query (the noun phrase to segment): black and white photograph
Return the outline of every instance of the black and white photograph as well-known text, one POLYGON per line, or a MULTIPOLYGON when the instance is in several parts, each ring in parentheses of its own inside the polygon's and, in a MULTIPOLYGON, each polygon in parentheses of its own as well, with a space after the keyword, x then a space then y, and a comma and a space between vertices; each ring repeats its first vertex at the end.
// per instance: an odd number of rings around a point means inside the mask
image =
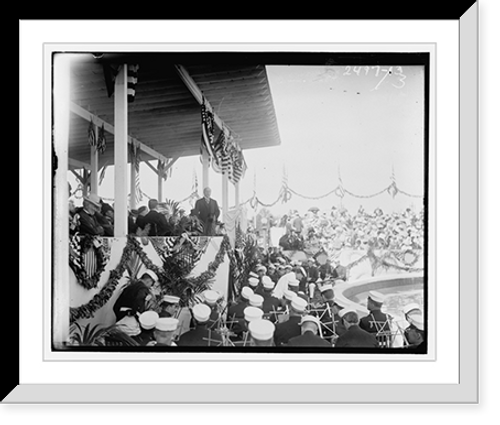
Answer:
MULTIPOLYGON (((298 421, 319 418, 371 421, 377 416, 416 424, 435 416, 437 405, 465 405, 459 416, 465 420, 485 401, 484 379, 491 380, 495 362, 489 362, 481 379, 479 365, 496 350, 479 350, 480 343, 492 344, 491 321, 478 319, 487 309, 479 301, 496 301, 479 279, 486 269, 479 261, 480 197, 492 219, 495 199, 479 192, 479 179, 485 182, 479 147, 479 3, 474 1, 439 9, 420 7, 389 19, 358 6, 354 15, 325 19, 20 20, 20 157, 19 288, 6 284, 6 303, 19 303, 19 314, 6 317, 10 331, 19 323, 19 344, 6 337, 4 348, 12 374, 5 375, 2 403, 7 416, 17 415, 23 407, 27 416, 85 422, 93 420, 91 410, 77 405, 94 404, 100 418, 115 412, 128 423, 194 414, 193 421, 220 421, 221 414, 253 422, 283 413, 298 421)), ((484 69, 492 76, 483 91, 493 101, 494 61, 491 54, 484 69)), ((491 222, 483 228, 491 241, 495 227, 491 222)), ((481 13, 495 26, 484 0, 481 13)), ((493 165, 493 157, 483 150, 481 155, 493 165)))
POLYGON ((144 50, 125 49, 81 50, 54 50, 51 55, 52 227, 51 349, 55 352, 80 353, 184 353, 316 353, 332 356, 356 354, 426 356, 429 352, 428 330, 435 326, 429 313, 429 176, 430 129, 429 120, 432 55, 426 50, 292 52, 144 50))

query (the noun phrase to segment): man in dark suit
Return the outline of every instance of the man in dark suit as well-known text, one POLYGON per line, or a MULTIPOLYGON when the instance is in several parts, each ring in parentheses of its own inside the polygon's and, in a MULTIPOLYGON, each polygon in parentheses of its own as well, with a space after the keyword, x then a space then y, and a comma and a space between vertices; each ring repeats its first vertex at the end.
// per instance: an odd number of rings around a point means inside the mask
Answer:
POLYGON ((220 214, 220 210, 216 200, 211 198, 211 189, 207 187, 204 190, 204 197, 196 201, 193 213, 200 220, 204 227, 203 235, 207 236, 211 236, 215 234, 215 225, 217 221, 220 214))
POLYGON ((301 318, 307 306, 307 302, 299 296, 293 298, 290 306, 289 317, 287 321, 277 324, 274 334, 275 347, 285 346, 290 339, 301 334, 301 328, 300 326, 301 318))
POLYGON ((166 216, 158 211, 158 201, 155 199, 150 199, 148 202, 149 211, 144 218, 144 226, 148 224, 150 225, 148 236, 168 236, 170 232, 170 226, 166 218, 166 216))
POLYGON ((121 320, 126 315, 129 310, 132 315, 140 314, 147 310, 148 303, 153 297, 151 290, 158 278, 154 272, 148 269, 141 277, 141 279, 135 281, 124 287, 122 292, 117 299, 113 307, 117 322, 121 320))
POLYGON ((209 321, 211 313, 211 309, 207 304, 199 303, 192 308, 192 312, 194 327, 180 336, 177 345, 180 346, 218 346, 222 345, 222 338, 217 332, 209 329, 209 321))
POLYGON ((78 232, 83 235, 93 235, 102 236, 105 234, 105 230, 97 218, 97 214, 99 214, 101 209, 100 196, 93 194, 91 194, 83 199, 83 207, 77 208, 75 211, 75 219, 78 223, 78 232))
POLYGON ((360 328, 359 323, 359 317, 357 313, 354 309, 347 308, 340 311, 339 315, 342 319, 343 323, 347 330, 336 340, 334 347, 339 348, 378 348, 379 344, 374 334, 369 332, 367 332, 360 328))
POLYGON ((311 315, 307 315, 302 318, 300 323, 301 327, 301 335, 291 338, 286 345, 289 346, 297 346, 332 347, 332 344, 327 341, 319 336, 318 333, 321 325, 318 318, 311 315))

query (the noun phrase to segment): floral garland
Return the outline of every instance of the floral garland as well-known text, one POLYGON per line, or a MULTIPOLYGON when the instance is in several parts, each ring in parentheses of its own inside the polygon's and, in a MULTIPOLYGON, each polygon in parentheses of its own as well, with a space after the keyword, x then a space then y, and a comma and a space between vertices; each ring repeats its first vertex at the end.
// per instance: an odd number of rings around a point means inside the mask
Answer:
POLYGON ((90 235, 75 235, 70 242, 69 264, 75 275, 78 283, 85 288, 89 290, 97 287, 99 281, 102 273, 104 270, 109 258, 109 253, 106 252, 102 238, 90 235), (88 275, 84 265, 84 256, 90 249, 94 250, 96 261, 96 270, 92 276, 88 275))
POLYGON ((130 260, 131 256, 134 252, 138 255, 146 267, 157 274, 163 291, 161 292, 179 296, 181 299, 181 305, 188 305, 190 300, 197 294, 210 287, 210 282, 214 279, 217 269, 224 260, 224 256, 227 251, 231 249, 229 238, 225 235, 214 261, 210 262, 206 271, 202 273, 197 277, 186 278, 172 275, 169 271, 162 267, 157 266, 149 259, 136 238, 129 236, 120 261, 116 268, 110 272, 109 279, 99 292, 87 303, 79 307, 70 308, 70 323, 80 319, 85 319, 93 317, 96 311, 104 306, 109 300, 118 286, 119 281, 122 277, 130 260))

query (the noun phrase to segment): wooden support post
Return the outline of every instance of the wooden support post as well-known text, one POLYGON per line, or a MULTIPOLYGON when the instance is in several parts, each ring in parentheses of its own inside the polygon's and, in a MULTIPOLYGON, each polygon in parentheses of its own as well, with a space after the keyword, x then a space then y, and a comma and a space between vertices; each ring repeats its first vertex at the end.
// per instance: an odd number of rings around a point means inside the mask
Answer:
MULTIPOLYGON (((99 171, 98 162, 99 153, 95 146, 91 146, 90 167, 90 193, 98 195, 98 169, 99 171)), ((94 131, 97 136, 99 129, 94 123, 94 131)))
POLYGON ((210 186, 209 177, 209 158, 204 156, 202 158, 202 192, 205 188, 210 186))
POLYGON ((160 160, 158 160, 157 172, 158 178, 158 200, 159 202, 163 202, 163 179, 162 175, 161 166, 160 165, 162 161, 160 160))
POLYGON ((240 192, 239 194, 240 189, 239 182, 237 182, 234 187, 235 189, 235 208, 238 209, 240 205, 240 192))
POLYGON ((127 235, 127 231, 128 215, 127 210, 128 204, 127 199, 128 191, 127 178, 128 134, 128 115, 127 92, 127 65, 123 64, 115 80, 114 103, 114 121, 115 137, 114 150, 115 182, 114 189, 115 193, 114 218, 114 237, 123 237, 127 235))
POLYGON ((136 209, 136 188, 135 183, 137 175, 137 171, 134 164, 134 160, 133 158, 130 164, 130 199, 129 201, 130 209, 136 209))
POLYGON ((62 54, 54 56, 54 147, 58 162, 57 170, 54 177, 55 183, 55 188, 53 192, 54 200, 54 214, 56 218, 55 222, 60 224, 53 227, 53 280, 51 288, 52 292, 52 314, 53 322, 52 329, 53 345, 57 348, 63 348, 69 337, 70 288, 69 283, 69 228, 68 224, 69 216, 68 182, 67 178, 68 170, 69 123, 70 117, 69 103, 70 97, 70 76, 68 58, 62 54))
POLYGON ((222 174, 222 205, 223 217, 222 221, 225 222, 225 219, 228 212, 228 196, 229 182, 229 178, 227 173, 222 174))

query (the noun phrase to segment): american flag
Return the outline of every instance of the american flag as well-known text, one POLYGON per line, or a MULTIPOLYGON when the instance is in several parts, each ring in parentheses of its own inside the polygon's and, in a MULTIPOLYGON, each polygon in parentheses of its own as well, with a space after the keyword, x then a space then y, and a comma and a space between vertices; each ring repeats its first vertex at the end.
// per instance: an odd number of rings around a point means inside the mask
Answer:
POLYGON ((136 203, 140 203, 143 199, 143 195, 142 191, 140 187, 140 164, 141 160, 140 153, 140 148, 137 143, 133 142, 130 146, 131 146, 131 155, 135 170, 135 184, 134 182, 135 189, 134 194, 136 203))
POLYGON ((95 132, 95 128, 92 118, 89 123, 88 130, 88 139, 89 145, 95 147, 97 141, 95 132))
POLYGON ((96 148, 98 149, 100 153, 103 153, 105 151, 106 147, 106 141, 105 136, 104 123, 102 123, 102 124, 98 131, 97 144, 96 148))
POLYGON ((214 125, 215 125, 213 112, 211 111, 209 106, 204 97, 201 106, 202 135, 202 154, 204 153, 208 155, 209 158, 213 158, 214 154, 213 152, 214 130, 214 125))
POLYGON ((127 75, 127 94, 128 102, 132 103, 135 99, 136 91, 136 87, 138 79, 137 80, 139 65, 135 64, 137 65, 130 65, 128 66, 127 75))
POLYGON ((220 133, 217 139, 214 144, 213 148, 214 156, 213 167, 216 172, 224 174, 231 176, 232 172, 232 165, 231 156, 229 152, 228 138, 224 129, 220 133))

